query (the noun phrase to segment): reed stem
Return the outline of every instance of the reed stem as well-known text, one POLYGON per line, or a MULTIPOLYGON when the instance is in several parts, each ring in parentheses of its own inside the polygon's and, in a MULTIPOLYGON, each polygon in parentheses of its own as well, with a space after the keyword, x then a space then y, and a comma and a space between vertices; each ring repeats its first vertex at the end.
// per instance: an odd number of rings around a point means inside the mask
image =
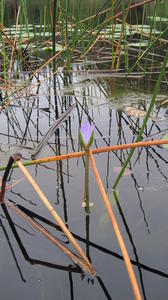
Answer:
POLYGON ((89 157, 88 150, 86 150, 85 155, 85 192, 86 200, 85 198, 86 202, 86 213, 90 213, 89 202, 89 157))
POLYGON ((89 149, 89 156, 93 170, 99 189, 110 219, 111 223, 116 235, 117 240, 121 250, 124 260, 127 270, 130 280, 134 294, 136 300, 140 300, 142 299, 136 279, 130 260, 128 253, 121 234, 116 220, 112 209, 109 201, 106 194, 100 177, 98 172, 94 158, 91 149, 89 149))
MULTIPOLYGON (((151 141, 143 141, 132 143, 118 145, 114 145, 105 147, 102 147, 95 149, 92 150, 92 153, 95 154, 107 152, 134 148, 143 147, 147 147, 157 145, 161 145, 168 144, 168 140, 153 140, 151 141)), ((43 158, 25 162, 22 164, 25 166, 37 165, 38 164, 47 163, 61 160, 65 160, 68 159, 81 157, 85 155, 85 152, 83 151, 79 151, 81 152, 77 152, 60 155, 51 157, 43 158)), ((2 171, 6 169, 6 166, 1 166, 0 169, 0 171, 2 171)), ((15 168, 19 167, 18 166, 17 164, 13 164, 12 169, 15 168)))
MULTIPOLYGON (((148 120, 150 116, 155 103, 156 97, 158 93, 162 79, 163 75, 164 77, 166 66, 167 66, 168 58, 168 52, 166 52, 162 66, 156 83, 151 101, 146 115, 144 119, 143 123, 140 129, 136 139, 136 142, 138 142, 140 141, 146 125, 147 125, 148 120)), ((117 177, 115 182, 113 186, 113 189, 117 189, 116 188, 126 168, 132 157, 134 153, 134 149, 131 149, 129 154, 122 168, 122 169, 117 177)))

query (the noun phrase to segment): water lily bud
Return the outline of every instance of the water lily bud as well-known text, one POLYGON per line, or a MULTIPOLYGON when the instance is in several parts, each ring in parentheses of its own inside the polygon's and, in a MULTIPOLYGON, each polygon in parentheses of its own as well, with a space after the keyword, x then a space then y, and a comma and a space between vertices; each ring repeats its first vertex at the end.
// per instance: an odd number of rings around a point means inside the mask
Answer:
POLYGON ((81 128, 79 128, 79 142, 82 147, 83 148, 85 149, 83 150, 88 150, 91 146, 93 142, 94 130, 94 126, 92 125, 87 121, 85 123, 81 125, 81 128))

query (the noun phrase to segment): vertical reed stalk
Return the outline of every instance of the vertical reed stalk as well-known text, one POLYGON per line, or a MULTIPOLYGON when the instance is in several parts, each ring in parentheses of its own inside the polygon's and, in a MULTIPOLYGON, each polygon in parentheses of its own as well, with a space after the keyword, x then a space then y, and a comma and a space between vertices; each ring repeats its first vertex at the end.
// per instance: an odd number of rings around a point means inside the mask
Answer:
MULTIPOLYGON (((12 47, 12 51, 11 56, 9 70, 9 74, 8 78, 9 76, 8 80, 9 84, 8 82, 8 96, 9 98, 10 94, 11 78, 12 64, 14 52, 14 49, 15 51, 14 47, 12 47)), ((18 23, 20 11, 20 7, 19 5, 16 21, 16 29, 14 39, 14 46, 16 43, 16 39, 18 27, 18 23)))
MULTIPOLYGON (((4 79, 6 79, 6 52, 5 45, 5 41, 4 37, 2 33, 0 33, 1 40, 2 44, 3 62, 3 70, 4 74, 2 75, 4 75, 4 79)), ((4 15, 5 5, 4 0, 1 0, 0 3, 0 19, 1 17, 0 21, 3 26, 4 19, 4 15)))
MULTIPOLYGON (((122 23, 122 26, 120 35, 117 48, 116 49, 112 62, 111 70, 112 68, 113 70, 115 62, 117 57, 117 53, 118 54, 117 65, 116 69, 118 68, 119 64, 120 55, 118 53, 120 52, 121 46, 121 42, 123 33, 127 18, 128 14, 129 11, 131 6, 132 0, 130 0, 129 3, 128 8, 122 23)), ((124 15, 124 7, 122 4, 123 13, 124 15)))
POLYGON ((23 25, 24 23, 27 31, 28 37, 29 35, 29 22, 28 18, 27 9, 26 1, 24 0, 20 0, 21 4, 21 9, 23 16, 23 25))
POLYGON ((46 26, 47 20, 46 22, 47 16, 47 6, 45 1, 45 3, 43 13, 43 20, 42 18, 43 23, 41 25, 41 29, 44 24, 43 31, 43 36, 45 36, 46 26))
POLYGON ((54 0, 53 11, 53 26, 52 39, 52 43, 53 53, 53 57, 55 54, 55 40, 56 26, 56 5, 57 7, 56 3, 57 5, 57 0, 54 0))

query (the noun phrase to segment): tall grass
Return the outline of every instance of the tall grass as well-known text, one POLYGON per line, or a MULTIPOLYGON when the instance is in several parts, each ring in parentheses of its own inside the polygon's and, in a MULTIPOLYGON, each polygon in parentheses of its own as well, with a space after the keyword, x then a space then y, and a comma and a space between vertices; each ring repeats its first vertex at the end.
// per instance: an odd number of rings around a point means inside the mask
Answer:
MULTIPOLYGON (((161 43, 160 50, 164 44, 161 39, 164 35, 162 23, 156 23, 156 17, 160 9, 160 5, 157 0, 151 4, 144 4, 142 14, 141 27, 131 27, 132 17, 135 8, 133 4, 129 4, 125 1, 107 1, 102 2, 98 0, 88 0, 84 1, 76 0, 59 0, 49 1, 45 0, 35 1, 18 0, 18 4, 21 8, 19 20, 20 27, 19 36, 19 42, 22 48, 22 38, 27 34, 29 44, 36 45, 36 51, 38 51, 43 43, 42 37, 47 40, 52 39, 52 56, 56 51, 56 33, 58 42, 62 44, 65 48, 61 55, 61 63, 69 70, 73 59, 77 57, 84 59, 89 56, 92 56, 100 46, 108 47, 112 62, 112 69, 122 67, 128 72, 132 71, 132 65, 135 69, 142 62, 141 68, 146 72, 150 63, 149 54, 149 50, 154 49, 156 42, 156 38, 161 43), (136 54, 134 61, 129 46, 129 42, 134 40, 137 35, 141 42, 136 49, 136 54), (148 43, 144 54, 141 45, 145 39, 148 43), (150 30, 146 35, 143 31, 148 23, 150 30), (160 29, 160 34, 157 38, 154 31, 156 29, 160 29), (128 29, 134 31, 134 36, 128 35, 128 29), (146 19, 150 12, 154 19, 146 19), (118 24, 120 24, 120 31, 118 35, 118 24)), ((2 0, 0 4, 1 12, 0 11, 1 24, 10 26, 15 23, 17 12, 13 8, 12 15, 10 10, 9 1, 2 0)), ((6 74, 6 42, 2 33, 0 37, 3 50, 4 77, 6 74)), ((162 7, 165 8, 164 13, 168 17, 168 8, 166 3, 163 3, 162 7)), ((145 1, 148 3, 150 0, 145 1)))
MULTIPOLYGON (((2 45, 2 50, 1 54, 3 55, 3 65, 4 75, 4 79, 6 79, 6 51, 4 38, 2 34, 3 33, 0 33, 0 37, 2 45)), ((4 20, 4 16, 5 4, 4 0, 2 0, 0 3, 0 7, 1 11, 0 12, 1 24, 3 24, 4 20)))

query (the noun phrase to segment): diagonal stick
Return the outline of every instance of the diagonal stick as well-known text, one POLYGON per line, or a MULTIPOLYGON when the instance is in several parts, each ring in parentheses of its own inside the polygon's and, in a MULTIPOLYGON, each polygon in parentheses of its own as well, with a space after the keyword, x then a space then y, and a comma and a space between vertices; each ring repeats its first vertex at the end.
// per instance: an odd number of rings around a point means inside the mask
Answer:
POLYGON ((109 201, 104 189, 101 179, 98 172, 94 158, 91 149, 89 149, 89 156, 92 166, 93 170, 99 189, 106 208, 112 225, 116 235, 124 260, 127 270, 130 280, 134 294, 136 300, 142 300, 139 289, 134 272, 129 258, 128 253, 121 234, 116 220, 109 201))
POLYGON ((17 159, 16 163, 25 176, 36 192, 55 220, 67 237, 72 244, 75 249, 82 259, 83 259, 90 269, 90 274, 95 275, 95 271, 92 266, 82 249, 75 239, 66 226, 51 204, 39 187, 35 181, 27 170, 19 159, 18 161, 17 159))

